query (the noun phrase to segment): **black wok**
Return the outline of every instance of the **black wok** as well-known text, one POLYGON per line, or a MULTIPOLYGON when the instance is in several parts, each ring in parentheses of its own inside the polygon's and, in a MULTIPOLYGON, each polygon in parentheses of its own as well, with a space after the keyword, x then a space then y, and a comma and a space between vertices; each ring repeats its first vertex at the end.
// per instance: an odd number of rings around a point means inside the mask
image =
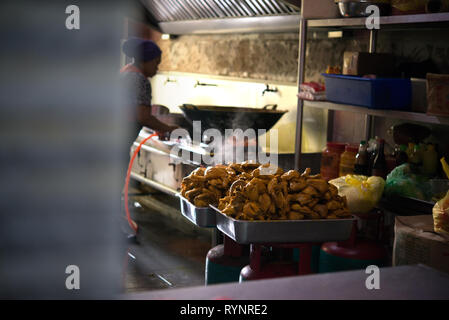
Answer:
POLYGON ((258 129, 263 129, 267 130, 271 129, 286 111, 276 110, 277 105, 270 105, 268 105, 261 109, 252 108, 234 107, 219 106, 199 105, 185 104, 179 107, 187 119, 192 122, 195 121, 201 121, 201 131, 209 129, 218 129, 221 133, 226 129, 241 129, 243 130, 252 129, 256 130, 256 135, 258 129), (269 106, 273 109, 268 109, 269 106))

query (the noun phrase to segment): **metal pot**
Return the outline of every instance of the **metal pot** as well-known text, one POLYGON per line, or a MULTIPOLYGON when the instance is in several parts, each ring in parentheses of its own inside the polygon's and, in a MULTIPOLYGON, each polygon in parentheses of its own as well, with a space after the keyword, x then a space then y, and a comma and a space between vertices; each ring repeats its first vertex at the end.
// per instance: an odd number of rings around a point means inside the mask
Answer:
POLYGON ((343 17, 365 17, 371 15, 371 13, 366 13, 366 8, 372 5, 376 5, 379 9, 381 17, 382 16, 391 14, 391 4, 380 1, 372 0, 339 0, 338 5, 340 12, 343 17))
POLYGON ((197 105, 185 104, 179 107, 189 121, 201 121, 201 127, 202 131, 209 129, 217 129, 221 132, 223 132, 227 129, 239 129, 246 130, 251 128, 255 130, 260 129, 271 129, 286 111, 276 110, 277 105, 268 105, 263 108, 264 109, 236 107, 217 106, 197 105), (268 106, 272 106, 272 108, 268 110, 268 106))

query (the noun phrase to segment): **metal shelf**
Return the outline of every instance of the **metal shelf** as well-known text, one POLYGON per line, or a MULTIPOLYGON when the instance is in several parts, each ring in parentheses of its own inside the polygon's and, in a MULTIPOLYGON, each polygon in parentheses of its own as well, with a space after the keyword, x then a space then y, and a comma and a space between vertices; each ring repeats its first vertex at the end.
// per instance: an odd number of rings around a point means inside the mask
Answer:
MULTIPOLYGON (((381 27, 384 25, 404 25, 426 23, 434 23, 449 22, 449 12, 444 12, 442 13, 422 14, 408 15, 386 16, 380 17, 380 23, 381 27)), ((307 20, 307 27, 310 28, 333 27, 365 27, 366 18, 362 17, 363 18, 347 18, 325 19, 315 19, 307 20)))
MULTIPOLYGON (((305 106, 332 110, 337 110, 353 112, 365 114, 365 139, 369 138, 372 132, 373 121, 372 116, 386 117, 432 124, 449 125, 449 118, 432 116, 421 113, 386 110, 375 110, 356 106, 339 104, 328 102, 311 102, 298 99, 297 110, 297 120, 295 150, 295 169, 301 168, 302 133, 303 117, 303 109, 305 106)), ((386 16, 380 17, 380 26, 381 30, 373 29, 369 30, 370 34, 369 43, 369 52, 372 53, 376 52, 377 33, 383 29, 390 30, 399 30, 403 28, 412 30, 418 28, 429 29, 428 33, 434 28, 440 28, 449 29, 449 12, 442 13, 409 15, 386 16)), ((365 22, 367 18, 364 17, 360 18, 318 19, 300 19, 299 31, 298 79, 297 84, 303 83, 305 78, 306 43, 307 41, 308 29, 324 29, 329 28, 352 29, 359 29, 366 28, 365 22)), ((330 132, 329 129, 333 126, 328 124, 328 137, 330 132)))
POLYGON ((374 116, 385 117, 399 119, 403 120, 420 122, 432 124, 449 125, 449 117, 441 117, 428 115, 424 113, 409 112, 390 110, 369 109, 369 108, 357 106, 334 103, 326 101, 310 101, 304 100, 304 107, 308 107, 350 112, 359 113, 374 116))

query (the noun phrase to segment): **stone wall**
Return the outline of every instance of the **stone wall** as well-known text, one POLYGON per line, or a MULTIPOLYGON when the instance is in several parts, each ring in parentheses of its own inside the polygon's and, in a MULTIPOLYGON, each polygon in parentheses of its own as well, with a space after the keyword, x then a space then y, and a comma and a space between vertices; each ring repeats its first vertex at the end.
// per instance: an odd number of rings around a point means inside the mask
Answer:
MULTIPOLYGON (((157 41, 163 51, 163 57, 160 70, 203 74, 208 75, 236 77, 240 78, 267 81, 279 81, 295 84, 297 80, 299 35, 293 32, 289 33, 202 35, 184 35, 174 39, 157 41)), ((449 73, 449 37, 446 30, 417 30, 380 30, 378 40, 378 52, 390 52, 396 55, 399 61, 408 61, 419 62, 430 58, 436 65, 440 72, 449 73)), ((328 65, 342 65, 343 52, 347 50, 358 51, 368 51, 369 37, 367 30, 346 31, 343 38, 328 39, 326 32, 309 31, 306 55, 306 80, 322 81, 320 74, 324 72, 328 65)))
POLYGON ((225 76, 261 80, 286 82, 295 84, 297 80, 297 67, 299 37, 297 33, 290 33, 268 34, 243 34, 221 35, 185 35, 172 40, 162 40, 158 42, 163 52, 163 58, 159 70, 164 71, 171 71, 203 74, 208 75, 225 76))

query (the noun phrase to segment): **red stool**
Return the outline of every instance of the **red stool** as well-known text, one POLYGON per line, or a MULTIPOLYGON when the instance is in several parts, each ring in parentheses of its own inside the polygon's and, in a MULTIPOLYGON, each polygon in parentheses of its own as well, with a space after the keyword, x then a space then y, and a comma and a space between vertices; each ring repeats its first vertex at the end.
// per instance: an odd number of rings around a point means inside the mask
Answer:
POLYGON ((312 274, 311 264, 312 258, 312 248, 317 243, 282 243, 280 244, 251 244, 250 257, 250 264, 243 268, 240 273, 240 282, 250 280, 274 278, 298 275, 312 274), (296 247, 299 250, 300 254, 299 262, 293 261, 293 251, 296 247), (279 256, 273 258, 274 252, 279 256))

